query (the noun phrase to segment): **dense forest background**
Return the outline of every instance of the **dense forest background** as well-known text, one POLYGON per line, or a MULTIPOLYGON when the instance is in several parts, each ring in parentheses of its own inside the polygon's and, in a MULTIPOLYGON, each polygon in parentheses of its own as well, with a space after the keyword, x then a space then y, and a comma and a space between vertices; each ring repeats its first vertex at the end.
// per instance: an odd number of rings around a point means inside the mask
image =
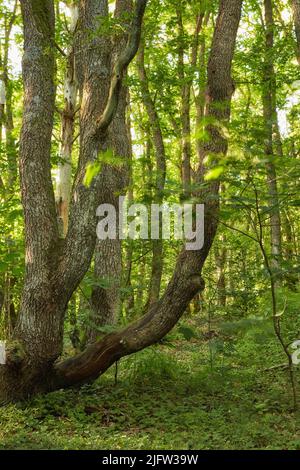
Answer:
POLYGON ((300 173, 300 0, 219 0, 149 0, 144 13, 130 1, 0 0, 0 336, 11 371, 2 373, 4 404, 0 411, 0 448, 287 448, 300 449, 298 400, 299 374, 295 354, 300 338, 299 239, 300 173), (95 240, 96 207, 103 202, 117 206, 120 194, 137 204, 204 202, 208 209, 205 255, 186 255, 181 240, 95 240), (128 44, 137 48, 124 66, 128 44), (52 372, 47 369, 58 360, 66 360, 52 372), (80 388, 62 390, 70 385, 89 382, 80 388), (107 374, 91 383, 108 368, 107 374), (199 270, 200 280, 192 278, 199 270))

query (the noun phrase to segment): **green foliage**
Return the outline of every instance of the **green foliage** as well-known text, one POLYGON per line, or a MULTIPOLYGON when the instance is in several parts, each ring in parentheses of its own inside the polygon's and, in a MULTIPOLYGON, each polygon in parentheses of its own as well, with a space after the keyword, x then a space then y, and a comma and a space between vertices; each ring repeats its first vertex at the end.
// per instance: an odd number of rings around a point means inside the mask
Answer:
MULTIPOLYGON (((212 205, 218 205, 217 197, 207 193, 220 182, 220 211, 216 216, 220 226, 203 271, 206 287, 200 298, 193 301, 176 327, 159 344, 119 361, 117 379, 115 366, 96 383, 77 390, 60 391, 19 404, 0 409, 0 448, 81 448, 243 449, 300 449, 299 430, 299 414, 291 414, 292 402, 287 383, 286 357, 274 333, 269 273, 258 242, 262 242, 276 282, 276 298, 282 336, 287 345, 300 338, 299 246, 300 136, 299 69, 295 54, 295 40, 289 7, 282 1, 274 2, 274 49, 266 51, 262 4, 254 0, 246 0, 233 65, 234 91, 229 125, 205 115, 207 68, 219 1, 215 0, 153 0, 148 3, 144 24, 145 62, 150 94, 164 141, 167 171, 165 187, 161 194, 164 202, 180 202, 182 193, 183 113, 182 98, 187 85, 191 85, 189 101, 191 130, 187 140, 191 147, 191 166, 193 176, 201 159, 205 170, 205 176, 191 181, 192 202, 202 202, 205 196, 212 205), (265 64, 272 58, 276 79, 276 107, 279 129, 275 129, 272 156, 266 153, 266 125, 262 99, 270 84, 265 79, 265 64), (270 239, 272 213, 278 208, 281 216, 282 256, 274 268, 270 239), (229 143, 226 156, 205 152, 216 131, 229 143), (278 203, 272 200, 267 182, 267 168, 271 164, 275 167, 278 193, 278 203), (195 42, 195 26, 200 14, 204 14, 195 63, 190 60, 195 42)), ((9 338, 18 315, 25 268, 24 216, 20 198, 20 182, 17 174, 19 143, 22 120, 23 84, 19 69, 23 42, 20 8, 18 9, 8 46, 8 62, 5 71, 3 61, 6 57, 4 33, 0 41, 0 77, 6 76, 8 104, 4 109, 0 147, 0 337, 9 338), (10 111, 13 126, 9 127, 10 111)), ((146 311, 152 272, 152 243, 146 240, 126 241, 122 244, 123 267, 122 275, 120 317, 117 325, 97 327, 90 301, 94 287, 109 291, 116 281, 108 276, 95 277, 93 261, 69 303, 65 321, 63 357, 68 357, 86 346, 88 330, 96 329, 99 338, 141 316, 146 311)), ((127 114, 133 145, 132 160, 126 163, 128 191, 134 201, 149 205, 155 200, 158 171, 153 130, 143 100, 143 91, 134 61, 124 82, 129 87, 130 103, 127 114)), ((63 3, 56 1, 55 44, 49 45, 44 0, 32 0, 34 12, 47 41, 46 53, 54 46, 57 65, 55 81, 57 89, 50 163, 54 186, 58 167, 65 162, 61 157, 62 113, 65 105, 64 82, 68 64, 66 58, 74 39, 63 3)), ((128 13, 118 18, 112 14, 113 1, 109 14, 93 17, 95 29, 83 33, 93 48, 110 38, 112 50, 133 17, 128 13)), ((113 178, 120 179, 125 159, 110 149, 91 156, 85 170, 84 185, 93 192, 96 181, 107 174, 102 169, 112 168, 113 178)), ((172 239, 164 242, 161 294, 172 277, 183 242, 172 239)), ((72 176, 76 176, 80 143, 80 119, 86 115, 75 109, 72 157, 72 176)), ((0 0, 0 25, 4 32, 12 17, 13 2, 0 0)), ((82 71, 77 46, 83 47, 81 32, 76 30, 75 39, 76 73, 82 71)), ((95 75, 87 79, 103 81, 102 64, 95 63, 95 75)), ((22 357, 23 350, 12 347, 17 359, 22 357)), ((84 89, 81 112, 89 90, 84 89)), ((214 108, 221 111, 224 105, 221 101, 214 108)), ((119 136, 109 135, 110 142, 119 136)))
POLYGON ((138 354, 127 359, 126 364, 126 369, 128 370, 129 380, 135 383, 158 383, 162 380, 175 380, 178 374, 178 367, 176 361, 170 355, 163 352, 156 347, 150 347, 138 354))
POLYGON ((90 186, 93 180, 101 171, 103 165, 109 165, 117 167, 125 164, 122 158, 115 155, 114 154, 112 149, 108 149, 104 152, 101 152, 98 156, 97 160, 87 165, 84 181, 84 185, 88 187, 90 186))
MULTIPOLYGON (((257 356, 264 351, 259 351, 252 335, 247 337, 238 335, 236 347, 240 351, 247 348, 247 353, 236 363, 240 355, 226 357, 222 367, 219 361, 212 370, 209 363, 209 343, 202 340, 192 341, 176 340, 176 350, 161 346, 152 348, 120 361, 117 386, 114 377, 115 371, 113 366, 110 373, 92 385, 87 385, 78 390, 60 390, 44 396, 39 396, 24 403, 0 408, 0 449, 246 449, 299 449, 298 416, 289 412, 290 398, 285 385, 285 374, 284 369, 256 372, 261 366, 257 356), (251 353, 251 368, 247 361, 251 353)), ((265 368, 271 366, 269 353, 266 358, 265 368)), ((201 331, 194 324, 193 328, 200 335, 201 331)), ((248 331, 254 331, 254 323, 248 331)), ((273 337, 272 344, 276 344, 273 337)))

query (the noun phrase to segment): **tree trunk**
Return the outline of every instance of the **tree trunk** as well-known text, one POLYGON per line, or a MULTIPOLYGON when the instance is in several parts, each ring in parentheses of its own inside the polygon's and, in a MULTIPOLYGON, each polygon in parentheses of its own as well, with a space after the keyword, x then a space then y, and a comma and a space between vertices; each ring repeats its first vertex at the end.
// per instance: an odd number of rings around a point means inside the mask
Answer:
POLYGON ((101 192, 101 175, 97 175, 89 187, 83 185, 87 165, 95 160, 100 152, 106 149, 108 128, 116 112, 120 89, 125 70, 137 52, 140 36, 141 24, 147 0, 137 2, 127 45, 117 59, 111 77, 105 46, 106 36, 91 35, 91 31, 98 27, 99 17, 106 17, 108 13, 107 1, 92 0, 81 3, 80 22, 77 35, 78 53, 76 60, 77 74, 82 102, 80 117, 80 156, 71 199, 69 225, 67 236, 62 242, 59 238, 54 195, 50 170, 50 153, 53 122, 55 91, 54 26, 54 0, 21 0, 24 29, 24 44, 23 73, 25 97, 22 130, 20 144, 20 169, 22 196, 25 218, 26 270, 19 320, 14 333, 14 347, 7 346, 7 365, 0 367, 0 402, 23 397, 30 393, 47 389, 49 384, 47 379, 54 362, 61 353, 63 341, 63 324, 66 307, 71 296, 89 267, 95 246, 97 221, 96 210, 101 192))
POLYGON ((218 302, 219 306, 224 307, 226 306, 227 297, 226 292, 226 276, 225 271, 227 255, 226 244, 226 237, 223 233, 219 238, 219 242, 220 246, 216 247, 215 252, 215 261, 217 269, 217 284, 218 302))
MULTIPOLYGON (((148 312, 141 318, 120 332, 108 335, 102 340, 90 346, 80 355, 55 366, 51 386, 54 388, 82 382, 99 376, 116 361, 122 357, 142 349, 158 341, 167 334, 180 318, 195 295, 204 288, 201 271, 211 247, 216 232, 217 224, 216 219, 219 203, 218 199, 219 181, 214 181, 209 186, 206 192, 201 194, 206 203, 205 208, 206 223, 205 228, 205 242, 201 251, 183 251, 179 257, 173 276, 164 294, 158 302, 150 307, 148 312)), ((207 115, 226 124, 230 116, 230 107, 231 97, 234 89, 231 77, 231 67, 237 31, 240 19, 242 0, 221 0, 208 67, 207 106, 207 115)), ((205 145, 203 151, 207 154, 225 154, 227 150, 227 140, 220 132, 220 128, 210 124, 206 130, 212 138, 205 145)))
MULTIPOLYGON (((56 184, 56 195, 55 193, 59 228, 61 237, 65 237, 68 229, 69 206, 71 193, 72 181, 72 153, 74 137, 75 117, 78 90, 78 86, 75 74, 74 42, 67 53, 66 62, 66 69, 64 85, 64 108, 61 112, 61 139, 60 160, 58 166, 56 184)), ((74 35, 78 19, 78 5, 74 3, 69 6, 70 16, 70 33, 74 35)))
MULTIPOLYGON (((97 328, 107 325, 113 325, 117 323, 121 307, 121 297, 120 292, 122 277, 122 255, 121 242, 117 233, 117 239, 97 240, 95 252, 95 274, 96 284, 93 290, 91 299, 93 312, 91 321, 93 326, 90 332, 89 339, 92 343, 97 336, 97 328)), ((108 139, 107 146, 111 148, 116 162, 104 165, 101 181, 101 197, 98 203, 111 203, 115 208, 118 216, 119 210, 119 196, 125 196, 129 182, 129 165, 131 157, 131 142, 129 138, 126 116, 128 101, 128 87, 123 83, 121 87, 116 113, 108 131, 108 139), (118 162, 122 157, 122 163, 118 162)), ((132 0, 117 0, 115 10, 115 18, 121 21, 125 30, 128 28, 128 12, 132 12, 132 0)), ((127 33, 115 36, 110 59, 113 64, 126 45, 127 33)))
POLYGON ((269 194, 270 217, 271 245, 272 262, 274 269, 278 269, 280 265, 280 261, 282 253, 281 232, 281 222, 279 201, 277 183, 277 177, 276 166, 274 161, 275 149, 278 149, 278 139, 274 139, 274 135, 278 135, 278 125, 276 105, 276 82, 273 62, 274 44, 274 27, 272 0, 264 0, 265 16, 265 51, 264 72, 263 93, 263 107, 265 131, 265 153, 268 160, 266 164, 268 190, 269 194))
POLYGON ((293 15, 295 30, 297 46, 296 51, 297 49, 297 59, 300 66, 300 0, 291 0, 293 15))
MULTIPOLYGON (((155 154, 156 166, 156 176, 154 202, 159 205, 163 203, 166 174, 166 159, 164 142, 158 114, 156 110, 155 105, 150 93, 148 79, 145 67, 145 45, 143 39, 141 43, 137 61, 138 71, 141 86, 142 96, 142 100, 147 113, 150 125, 155 154)), ((163 270, 163 241, 160 234, 160 239, 152 241, 152 260, 149 293, 148 299, 146 305, 147 308, 157 301, 159 297, 161 288, 161 281, 163 270)), ((162 216, 160 213, 159 218, 159 232, 161 235, 162 227, 162 216)))
POLYGON ((192 154, 191 139, 191 120, 190 113, 191 89, 197 61, 199 42, 199 35, 201 31, 204 15, 203 11, 197 15, 191 55, 189 66, 189 70, 186 72, 185 68, 186 68, 184 60, 185 52, 184 41, 185 33, 182 18, 182 3, 177 9, 177 20, 179 36, 178 40, 179 44, 178 51, 178 73, 181 89, 181 140, 182 162, 181 169, 182 177, 183 199, 189 199, 191 192, 191 158, 192 154))
MULTIPOLYGON (((111 334, 90 346, 81 354, 61 363, 53 365, 61 351, 64 313, 69 299, 89 266, 95 244, 96 214, 101 178, 97 174, 89 188, 82 184, 87 163, 93 161, 106 144, 106 132, 116 112, 121 82, 124 71, 136 53, 140 37, 140 29, 146 2, 141 0, 137 1, 127 46, 116 62, 110 84, 109 97, 103 100, 103 89, 99 86, 104 70, 99 67, 99 54, 103 54, 99 37, 91 39, 90 28, 101 13, 98 9, 108 6, 97 0, 81 3, 80 28, 80 41, 92 41, 89 52, 84 48, 85 55, 80 57, 83 75, 79 81, 83 104, 80 112, 81 144, 79 164, 71 200, 69 229, 65 240, 60 250, 55 208, 55 203, 50 173, 50 148, 54 102, 54 57, 50 52, 54 28, 53 2, 49 0, 21 0, 25 31, 25 56, 23 60, 25 92, 25 104, 21 142, 21 164, 22 194, 26 226, 26 274, 20 318, 16 331, 15 338, 18 343, 18 351, 8 351, 8 364, 0 367, 0 401, 12 400, 37 391, 59 388, 93 379, 102 373, 119 358, 137 351, 161 339, 177 322, 191 300, 204 286, 201 276, 201 271, 211 247, 217 229, 218 197, 219 181, 214 181, 198 196, 206 202, 205 242, 201 251, 182 251, 177 262, 174 274, 161 299, 141 318, 120 332, 111 334)), ((230 101, 234 89, 231 77, 231 66, 240 16, 242 0, 221 0, 208 67, 207 116, 225 124, 230 116, 230 101)), ((227 140, 221 133, 221 127, 210 123, 206 129, 211 138, 205 145, 204 152, 218 155, 227 153, 227 140)))
POLYGON ((21 351, 26 350, 26 359, 22 363, 22 367, 1 367, 0 371, 2 386, 0 390, 0 397, 4 399, 25 396, 41 380, 48 367, 61 353, 62 339, 62 322, 60 316, 62 306, 54 294, 51 279, 54 267, 57 262, 57 249, 58 235, 56 223, 55 206, 50 170, 50 149, 53 121, 55 92, 54 79, 55 63, 51 42, 54 36, 54 14, 53 3, 49 0, 37 3, 30 0, 22 0, 21 5, 24 24, 24 52, 23 61, 24 103, 23 122, 20 143, 20 171, 22 198, 25 220, 25 233, 26 255, 25 280, 18 323, 13 336, 21 340, 17 356, 21 356, 21 351))
MULTIPOLYGON (((123 282, 124 290, 124 296, 122 300, 123 304, 124 314, 125 319, 133 310, 135 305, 135 299, 134 292, 131 279, 133 262, 133 243, 130 239, 127 244, 126 250, 125 263, 125 273, 123 282)), ((130 206, 133 202, 134 197, 133 192, 133 171, 132 164, 133 162, 132 147, 131 124, 130 111, 129 113, 127 123, 127 129, 129 142, 130 146, 129 173, 129 182, 127 195, 128 205, 130 206)))
MULTIPOLYGON (((204 125, 203 121, 205 109, 205 96, 207 75, 206 70, 206 42, 204 34, 201 40, 200 45, 198 71, 199 74, 198 85, 199 90, 197 96, 194 92, 195 96, 196 118, 195 117, 196 127, 196 149, 198 158, 201 163, 203 157, 202 152, 202 138, 201 136, 204 129, 204 125)), ((209 21, 210 16, 211 12, 208 11, 205 16, 203 22, 203 27, 206 27, 209 21)))
POLYGON ((9 76, 9 69, 8 58, 10 43, 11 31, 16 19, 18 3, 16 0, 14 6, 9 18, 6 19, 5 24, 3 47, 3 51, 0 51, 0 143, 2 140, 2 127, 5 126, 5 146, 8 164, 8 175, 6 188, 7 192, 11 190, 16 180, 17 176, 16 144, 13 132, 14 128, 12 106, 12 85, 9 76))

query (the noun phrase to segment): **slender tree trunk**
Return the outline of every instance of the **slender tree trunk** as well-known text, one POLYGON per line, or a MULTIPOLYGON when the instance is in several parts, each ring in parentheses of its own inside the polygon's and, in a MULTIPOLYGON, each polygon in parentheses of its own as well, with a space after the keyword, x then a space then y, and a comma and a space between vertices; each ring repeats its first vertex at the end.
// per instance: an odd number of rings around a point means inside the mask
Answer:
MULTIPOLYGON (((198 81, 198 91, 197 95, 194 89, 194 97, 196 112, 195 122, 196 126, 196 148, 198 159, 201 163, 203 157, 202 152, 202 133, 205 127, 203 120, 205 111, 205 97, 207 76, 206 57, 206 39, 204 34, 200 42, 199 52, 198 69, 199 76, 198 81)), ((209 21, 210 15, 210 10, 205 15, 203 22, 203 27, 206 27, 209 21)), ((196 63, 197 66, 197 60, 196 63)))
MULTIPOLYGON (((59 228, 61 237, 65 237, 67 232, 68 226, 69 206, 71 193, 72 181, 72 153, 74 137, 75 117, 78 90, 78 86, 75 74, 75 60, 74 55, 75 51, 74 42, 67 53, 66 62, 66 71, 64 85, 64 108, 61 112, 61 139, 60 160, 58 166, 56 184, 56 195, 55 193, 59 228)), ((70 17, 70 33, 74 35, 78 19, 78 5, 74 3, 69 5, 70 17)))
POLYGON ((292 9, 293 13, 293 17, 295 29, 296 38, 297 46, 296 51, 297 49, 297 59, 300 66, 300 0, 291 0, 292 9))
MULTIPOLYGON (((124 297, 123 306, 125 310, 125 319, 128 313, 130 314, 133 310, 135 305, 135 298, 132 284, 132 280, 133 254, 134 253, 132 240, 130 240, 127 245, 126 251, 125 270, 124 282, 125 292, 124 297)), ((130 147, 129 172, 129 183, 127 195, 128 205, 130 206, 133 202, 134 197, 133 190, 133 170, 132 165, 133 161, 132 148, 131 125, 131 117, 129 112, 127 123, 127 128, 128 136, 130 147)))
POLYGON ((2 78, 0 78, 0 142, 2 145, 2 136, 4 120, 4 114, 6 99, 6 92, 4 82, 2 78))
POLYGON ((12 106, 12 85, 9 76, 9 69, 8 58, 12 28, 15 22, 17 13, 18 2, 15 1, 12 12, 6 20, 5 25, 3 47, 3 54, 0 50, 0 143, 2 140, 2 127, 5 126, 5 146, 8 164, 7 190, 11 190, 16 180, 17 176, 16 144, 13 132, 14 128, 12 106))
POLYGON ((279 201, 277 179, 276 165, 274 161, 275 151, 281 148, 278 144, 278 139, 274 139, 274 135, 278 134, 278 125, 276 105, 276 81, 273 61, 274 47, 274 26, 272 0, 264 0, 265 24, 265 51, 264 72, 263 93, 263 107, 265 130, 265 153, 268 160, 266 165, 270 212, 271 244, 271 251, 273 259, 272 263, 274 268, 278 270, 280 263, 280 259, 282 255, 281 226, 281 222, 279 201))
MULTIPOLYGON (((142 99, 144 105, 147 113, 150 125, 155 154, 156 166, 156 178, 154 200, 155 203, 159 205, 163 203, 166 174, 166 158, 164 142, 158 114, 155 107, 155 104, 151 96, 149 88, 149 83, 145 66, 145 45, 142 39, 137 61, 139 78, 141 83, 142 99)), ((160 293, 162 273, 163 273, 163 241, 160 234, 160 239, 152 241, 152 259, 149 295, 146 305, 147 308, 158 300, 160 293)), ((159 218, 159 232, 161 235, 162 227, 162 216, 160 213, 159 218)))
MULTIPOLYGON (((10 195, 13 189, 17 176, 17 167, 16 146, 15 139, 13 134, 14 128, 12 106, 12 92, 13 94, 12 84, 9 75, 9 63, 8 63, 11 32, 16 19, 18 3, 15 1, 12 12, 5 14, 5 21, 3 48, 0 49, 0 139, 1 151, 6 152, 7 164, 7 172, 5 176, 6 185, 0 176, 0 187, 3 191, 3 200, 5 201, 10 195), (2 134, 3 129, 5 129, 5 140, 3 143, 2 134)), ((3 276, 4 280, 2 284, 4 313, 3 312, 4 322, 4 330, 9 338, 10 337, 16 321, 16 314, 12 294, 12 289, 16 280, 11 276, 10 272, 6 272, 3 276)), ((10 238, 5 242, 11 242, 10 238)), ((9 251, 9 243, 7 249, 9 251)))
MULTIPOLYGON (((92 324, 94 325, 90 333, 90 341, 94 341, 97 334, 97 328, 107 325, 113 325, 117 323, 121 307, 121 295, 120 291, 122 279, 122 253, 121 242, 118 232, 116 240, 97 240, 95 251, 95 274, 96 284, 93 290, 91 299, 93 310, 92 324)), ((115 207, 117 216, 117 228, 119 222, 118 218, 119 210, 119 196, 125 196, 129 182, 129 167, 131 156, 131 143, 128 133, 126 116, 128 101, 128 87, 122 83, 116 113, 108 131, 108 139, 107 146, 112 148, 114 158, 119 161, 115 163, 104 165, 101 178, 101 197, 98 203, 110 203, 115 207), (121 157, 123 162, 120 164, 121 157)), ((117 0, 115 8, 115 18, 122 22, 125 30, 128 26, 128 12, 132 12, 132 0, 117 0)), ((127 39, 127 33, 115 36, 110 59, 113 64, 126 45, 127 39)))
POLYGON ((185 70, 186 66, 184 61, 185 49, 185 34, 182 17, 182 4, 177 9, 177 19, 179 36, 178 40, 179 44, 178 51, 178 75, 180 80, 181 90, 181 130, 182 134, 181 139, 182 165, 181 169, 182 175, 183 199, 188 199, 191 194, 191 158, 192 154, 191 137, 191 90, 197 61, 199 42, 199 35, 201 31, 204 15, 203 11, 197 15, 190 62, 188 65, 189 71, 185 70))
POLYGON ((220 237, 219 242, 220 246, 216 247, 215 254, 215 261, 217 268, 217 276, 218 274, 217 282, 218 302, 219 306, 224 307, 226 306, 227 297, 226 292, 226 278, 225 271, 227 254, 226 245, 226 238, 223 233, 220 237))
POLYGON ((4 298, 5 300, 4 293, 2 290, 2 287, 0 290, 0 319, 2 316, 2 310, 4 303, 4 298))

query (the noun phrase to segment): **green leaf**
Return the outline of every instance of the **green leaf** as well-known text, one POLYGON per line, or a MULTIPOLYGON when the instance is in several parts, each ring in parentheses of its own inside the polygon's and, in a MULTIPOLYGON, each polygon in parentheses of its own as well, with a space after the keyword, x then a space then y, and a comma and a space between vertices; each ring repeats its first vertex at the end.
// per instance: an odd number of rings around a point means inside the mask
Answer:
POLYGON ((207 181, 215 180, 219 178, 224 171, 224 167, 222 166, 218 166, 220 167, 216 167, 211 170, 205 175, 204 179, 207 181))
POLYGON ((95 163, 91 163, 87 166, 83 184, 87 187, 89 187, 91 184, 95 176, 97 176, 99 173, 101 169, 101 165, 100 162, 93 162, 95 163))

